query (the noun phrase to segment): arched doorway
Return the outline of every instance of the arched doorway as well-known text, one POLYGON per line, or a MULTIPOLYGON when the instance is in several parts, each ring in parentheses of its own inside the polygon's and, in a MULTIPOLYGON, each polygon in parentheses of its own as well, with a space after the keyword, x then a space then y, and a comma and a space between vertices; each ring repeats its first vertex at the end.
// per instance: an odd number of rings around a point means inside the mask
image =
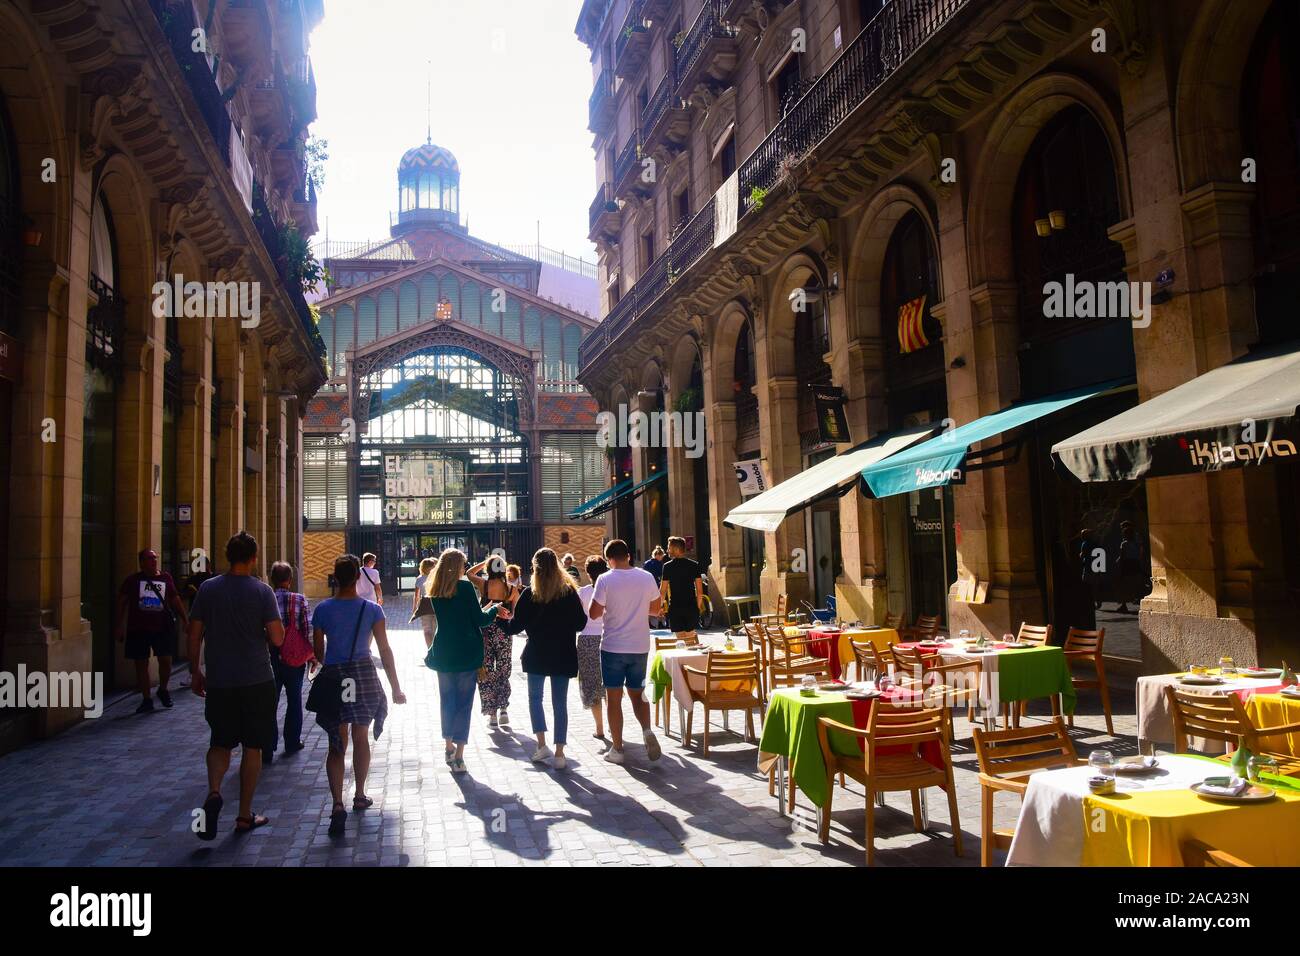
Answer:
POLYGON ((81 575, 82 615, 91 623, 93 638, 93 660, 95 669, 105 674, 106 683, 113 687, 115 566, 116 418, 117 389, 122 377, 125 324, 125 302, 120 293, 121 280, 112 215, 102 191, 95 196, 91 221, 88 310, 86 324, 82 474, 82 528, 81 575))
MULTIPOLYGON (((947 416, 947 397, 941 323, 932 312, 941 300, 934 243, 925 218, 914 208, 900 216, 891 233, 881 269, 881 312, 884 374, 890 430, 943 421, 947 416)), ((948 589, 956 578, 956 554, 951 487, 945 485, 887 499, 884 504, 887 567, 904 571, 889 574, 890 609, 900 609, 909 621, 922 614, 946 618, 948 589)))
MULTIPOLYGON (((749 461, 761 458, 760 436, 759 401, 754 391, 757 384, 757 374, 755 344, 752 320, 747 314, 740 323, 733 349, 731 387, 734 401, 736 430, 735 461, 749 461)), ((742 560, 745 578, 742 594, 759 594, 764 558, 764 537, 762 532, 743 527, 740 531, 742 560)))
POLYGON ((704 384, 702 362, 698 347, 692 347, 693 354, 686 388, 681 394, 677 409, 683 416, 692 415, 700 423, 698 429, 692 429, 700 453, 696 458, 687 458, 692 474, 694 556, 703 568, 707 568, 711 561, 712 539, 711 527, 708 458, 706 452, 708 439, 703 411, 704 384))

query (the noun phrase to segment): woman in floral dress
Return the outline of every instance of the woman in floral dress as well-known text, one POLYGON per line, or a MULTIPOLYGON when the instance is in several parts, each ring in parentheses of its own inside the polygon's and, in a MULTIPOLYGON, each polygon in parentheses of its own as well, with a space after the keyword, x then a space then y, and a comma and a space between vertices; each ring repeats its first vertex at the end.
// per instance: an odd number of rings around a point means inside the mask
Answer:
MULTIPOLYGON (((577 640, 577 650, 579 669, 579 687, 582 706, 592 711, 596 728, 594 736, 599 739, 604 739, 603 705, 606 697, 601 667, 601 644, 603 625, 601 620, 593 620, 588 616, 587 623, 577 640)), ((609 568, 603 558, 594 555, 587 558, 585 567, 590 583, 579 588, 578 592, 584 611, 589 611, 596 579, 609 568)))
MULTIPOLYGON (((510 722, 508 711, 511 690, 510 679, 512 666, 513 640, 498 624, 492 623, 482 629, 484 645, 484 662, 478 676, 478 687, 482 711, 490 729, 509 728, 510 722)), ((467 576, 479 590, 483 605, 498 601, 512 607, 519 593, 507 585, 505 571, 491 570, 489 559, 475 565, 467 570, 467 576)))

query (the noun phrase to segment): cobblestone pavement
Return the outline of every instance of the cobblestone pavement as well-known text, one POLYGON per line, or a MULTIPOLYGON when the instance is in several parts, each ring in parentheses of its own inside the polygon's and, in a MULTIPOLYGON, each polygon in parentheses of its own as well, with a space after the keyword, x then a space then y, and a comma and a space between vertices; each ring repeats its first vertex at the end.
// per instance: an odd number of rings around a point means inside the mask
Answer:
MULTIPOLYGON (((781 816, 756 765, 756 747, 735 734, 715 734, 708 758, 681 746, 677 714, 661 760, 649 762, 636 729, 630 730, 625 766, 604 762, 591 715, 578 709, 576 680, 570 690, 569 766, 564 772, 532 764, 525 678, 516 663, 512 681, 512 732, 490 731, 476 712, 466 755, 469 774, 454 778, 442 762, 435 674, 423 666, 424 645, 418 630, 394 630, 399 675, 410 703, 392 707, 384 735, 374 746, 368 791, 376 805, 367 812, 349 815, 346 836, 333 841, 327 836, 329 798, 324 765, 328 742, 319 727, 308 723, 305 750, 265 767, 254 805, 272 824, 249 835, 235 835, 236 766, 227 778, 220 834, 214 844, 201 844, 190 830, 192 810, 205 798, 204 758, 208 737, 201 699, 176 689, 174 708, 136 717, 134 697, 123 699, 95 720, 0 759, 0 865, 606 865, 863 865, 863 792, 854 784, 836 790, 830 843, 823 847, 809 828, 812 806, 800 795, 795 818, 781 816)), ((930 791, 931 832, 913 833, 907 795, 891 794, 876 816, 878 865, 979 865, 979 789, 967 722, 959 716, 954 754, 965 857, 955 858, 942 793, 930 791)), ((1117 739, 1106 737, 1094 693, 1084 692, 1074 734, 1081 753, 1101 744, 1125 754, 1136 751, 1132 697, 1115 696, 1117 739)), ((999 827, 1014 824, 1015 801, 1002 796, 997 813, 999 827)), ((173 680, 173 690, 188 681, 183 673, 173 680)))

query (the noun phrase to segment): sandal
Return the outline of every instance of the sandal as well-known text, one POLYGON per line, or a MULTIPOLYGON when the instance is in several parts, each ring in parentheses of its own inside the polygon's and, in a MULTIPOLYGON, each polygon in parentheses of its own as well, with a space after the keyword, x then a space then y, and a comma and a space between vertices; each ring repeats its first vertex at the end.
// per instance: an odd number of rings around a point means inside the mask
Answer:
POLYGON ((361 811, 369 808, 373 806, 374 802, 373 798, 366 796, 354 798, 352 806, 354 811, 361 811))
POLYGON ((223 799, 220 794, 214 792, 209 795, 202 806, 203 820, 203 827, 197 831, 197 835, 201 840, 208 841, 214 840, 216 836, 218 818, 223 805, 223 799))
POLYGON ((457 759, 451 762, 450 766, 452 774, 463 774, 467 772, 467 768, 463 759, 457 759))
POLYGON ((333 811, 330 818, 330 823, 328 833, 331 836, 340 836, 344 834, 347 814, 346 810, 342 805, 338 805, 333 811))
POLYGON ((270 823, 270 819, 253 811, 250 817, 236 817, 235 833, 247 833, 270 823))

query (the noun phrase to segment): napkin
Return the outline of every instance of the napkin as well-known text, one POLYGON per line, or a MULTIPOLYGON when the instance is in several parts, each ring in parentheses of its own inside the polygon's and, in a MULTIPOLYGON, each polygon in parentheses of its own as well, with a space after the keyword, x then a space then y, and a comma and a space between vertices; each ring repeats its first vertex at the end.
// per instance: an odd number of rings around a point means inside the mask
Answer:
POLYGON ((1249 788, 1249 781, 1237 776, 1229 777, 1213 777, 1207 778, 1200 784, 1200 790, 1208 794, 1222 796, 1240 796, 1249 788), (1226 781, 1226 785, 1219 782, 1226 781))

